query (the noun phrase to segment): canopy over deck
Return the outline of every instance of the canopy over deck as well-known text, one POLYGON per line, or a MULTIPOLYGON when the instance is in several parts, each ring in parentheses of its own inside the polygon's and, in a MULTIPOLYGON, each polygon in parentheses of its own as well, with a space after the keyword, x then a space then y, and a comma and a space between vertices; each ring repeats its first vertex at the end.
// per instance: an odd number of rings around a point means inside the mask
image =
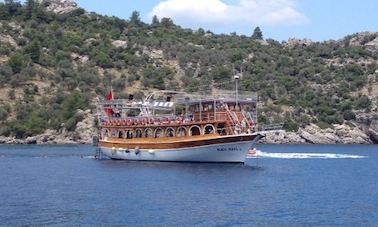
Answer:
POLYGON ((238 94, 238 98, 236 101, 236 93, 233 91, 218 91, 211 94, 202 94, 196 93, 190 94, 182 92, 172 91, 158 91, 160 92, 155 92, 150 95, 143 101, 139 101, 127 99, 122 99, 106 100, 99 102, 99 105, 105 108, 113 107, 121 109, 135 109, 146 108, 158 110, 171 110, 176 105, 192 105, 210 103, 237 103, 244 105, 253 104, 257 102, 257 94, 250 92, 241 92, 238 94))

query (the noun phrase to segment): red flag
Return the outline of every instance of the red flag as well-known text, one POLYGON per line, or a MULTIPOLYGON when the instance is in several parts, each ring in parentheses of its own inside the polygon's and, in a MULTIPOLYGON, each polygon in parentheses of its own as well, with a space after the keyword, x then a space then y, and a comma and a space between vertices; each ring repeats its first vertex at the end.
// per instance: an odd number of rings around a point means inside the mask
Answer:
MULTIPOLYGON (((107 116, 111 117, 113 114, 113 110, 110 108, 105 108, 104 110, 107 116)), ((111 89, 108 94, 105 96, 105 100, 110 101, 108 100, 113 100, 113 94, 111 89)))
POLYGON ((113 100, 113 94, 111 89, 108 94, 105 96, 105 100, 113 100))

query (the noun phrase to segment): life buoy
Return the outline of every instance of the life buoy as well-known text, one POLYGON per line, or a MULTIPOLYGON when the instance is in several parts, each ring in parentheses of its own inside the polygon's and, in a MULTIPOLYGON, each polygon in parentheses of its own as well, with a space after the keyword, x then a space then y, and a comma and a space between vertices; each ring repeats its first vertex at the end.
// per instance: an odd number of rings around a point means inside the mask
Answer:
POLYGON ((169 119, 168 118, 164 118, 162 121, 162 124, 169 124, 169 119))
POLYGON ((127 120, 127 121, 126 125, 129 126, 131 125, 131 120, 127 120))

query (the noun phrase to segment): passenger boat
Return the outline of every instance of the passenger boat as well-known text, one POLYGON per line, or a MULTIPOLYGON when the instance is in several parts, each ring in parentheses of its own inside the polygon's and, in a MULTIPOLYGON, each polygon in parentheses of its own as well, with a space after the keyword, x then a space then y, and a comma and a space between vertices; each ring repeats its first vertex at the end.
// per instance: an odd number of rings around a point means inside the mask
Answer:
POLYGON ((108 94, 105 100, 100 102, 98 106, 98 119, 99 131, 98 148, 104 155, 112 159, 129 160, 187 162, 220 162, 243 163, 250 149, 264 134, 257 132, 257 97, 252 94, 238 94, 238 92, 220 91, 209 94, 190 94, 173 91, 155 91, 143 100, 135 100, 132 95, 127 99, 113 99, 112 91, 108 94))

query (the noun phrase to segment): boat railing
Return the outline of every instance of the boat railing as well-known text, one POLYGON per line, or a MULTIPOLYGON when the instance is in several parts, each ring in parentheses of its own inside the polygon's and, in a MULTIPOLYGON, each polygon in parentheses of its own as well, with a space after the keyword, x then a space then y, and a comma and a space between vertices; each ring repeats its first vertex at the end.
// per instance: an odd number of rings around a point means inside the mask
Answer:
POLYGON ((172 102, 165 101, 159 100, 153 100, 148 102, 144 101, 138 101, 123 99, 116 99, 112 100, 105 100, 98 102, 97 106, 101 109, 107 109, 111 108, 120 109, 132 109, 149 108, 157 110, 171 110, 173 107, 174 103, 172 102))
MULTIPOLYGON (((206 112, 204 113, 197 113, 185 115, 178 115, 170 114, 154 116, 137 116, 133 117, 111 116, 100 116, 99 120, 99 124, 104 127, 105 126, 147 126, 166 125, 189 124, 198 124, 220 122, 230 122, 230 115, 226 112, 206 112)), ((256 125, 254 121, 250 119, 245 117, 244 113, 234 112, 233 118, 237 118, 239 119, 237 123, 231 125, 237 129, 240 128, 255 128, 256 125)))
MULTIPOLYGON (((213 91, 212 93, 208 94, 179 94, 175 99, 177 103, 184 103, 182 104, 201 101, 204 102, 214 102, 212 101, 221 102, 235 102, 236 96, 236 91, 220 90, 218 91, 213 91)), ((239 91, 237 97, 238 97, 238 101, 243 102, 253 102, 253 103, 257 102, 257 97, 256 93, 244 91, 239 91)))

